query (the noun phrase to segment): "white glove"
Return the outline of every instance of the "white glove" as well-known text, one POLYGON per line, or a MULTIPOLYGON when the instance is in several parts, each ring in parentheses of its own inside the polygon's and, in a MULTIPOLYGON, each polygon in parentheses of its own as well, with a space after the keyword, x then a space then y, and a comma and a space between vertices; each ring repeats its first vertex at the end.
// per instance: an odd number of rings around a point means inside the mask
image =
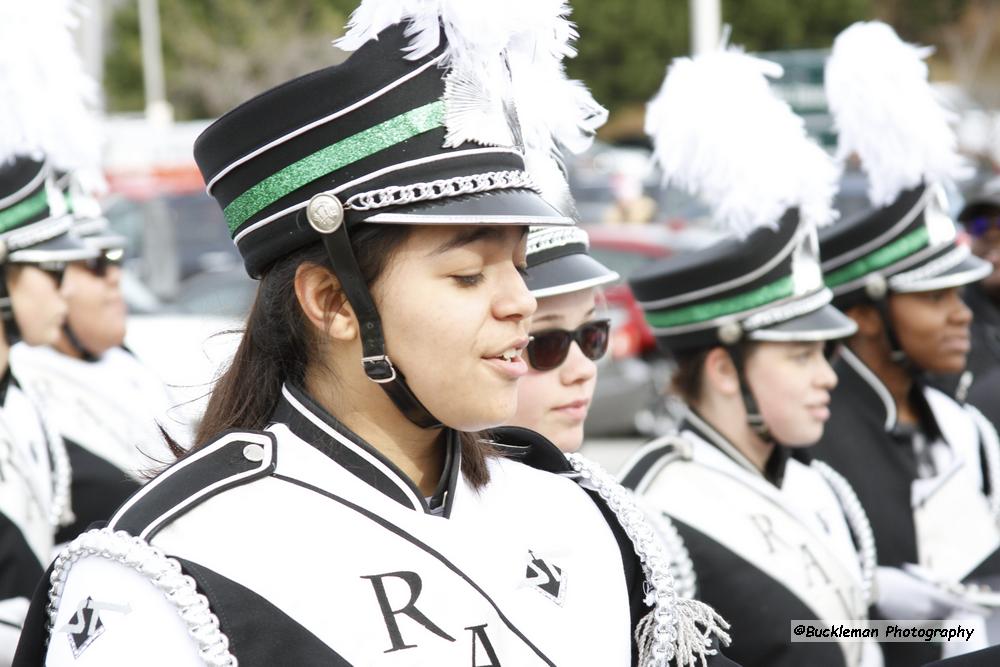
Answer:
POLYGON ((917 619, 926 620, 947 618, 958 612, 962 612, 975 615, 987 615, 987 610, 971 602, 940 584, 918 575, 919 569, 907 569, 879 566, 876 573, 878 596, 876 606, 881 614, 888 619, 917 619))

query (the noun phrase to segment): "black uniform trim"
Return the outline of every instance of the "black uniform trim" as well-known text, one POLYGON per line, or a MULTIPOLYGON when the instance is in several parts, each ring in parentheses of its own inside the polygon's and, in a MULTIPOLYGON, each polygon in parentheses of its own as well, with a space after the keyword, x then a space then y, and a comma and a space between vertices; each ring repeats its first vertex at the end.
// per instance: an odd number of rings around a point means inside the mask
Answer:
POLYGON ((115 512, 125 501, 142 487, 141 483, 105 459, 97 455, 75 442, 64 437, 72 473, 71 494, 73 511, 76 518, 72 524, 60 527, 56 534, 56 543, 59 544, 71 541, 96 521, 108 521, 115 512))
POLYGON ((5 404, 9 386, 13 383, 15 386, 19 386, 12 373, 11 367, 8 365, 7 369, 0 377, 0 406, 5 404))
POLYGON ((399 527, 374 513, 350 501, 300 480, 274 473, 273 478, 296 485, 322 495, 358 513, 381 526, 388 531, 407 541, 436 559, 462 579, 491 605, 503 623, 530 648, 541 660, 554 667, 554 663, 540 651, 503 613, 498 606, 480 586, 460 569, 439 552, 399 527))
POLYGON ((351 667, 350 663, 328 645, 265 598, 255 592, 220 574, 191 561, 178 558, 184 571, 195 579, 199 590, 204 592, 212 602, 212 610, 219 619, 220 628, 229 640, 230 651, 243 667, 272 667, 276 665, 322 665, 326 667, 351 667))
POLYGON ((744 667, 800 667, 806 665, 836 667, 845 665, 843 653, 837 643, 791 643, 788 639, 789 621, 795 619, 816 619, 815 613, 779 581, 705 534, 677 519, 671 518, 690 553, 699 585, 698 598, 710 605, 732 624, 732 642, 725 650, 726 656, 744 667))
POLYGON ((626 464, 626 469, 621 478, 621 482, 624 487, 634 491, 640 487, 650 473, 664 457, 677 451, 677 442, 672 438, 660 445, 651 442, 643 452, 639 454, 637 458, 626 464))
MULTIPOLYGON (((385 456, 332 416, 303 391, 291 384, 286 384, 281 398, 272 416, 272 422, 285 424, 296 435, 380 492, 406 507, 430 514, 430 509, 418 487, 385 456), (345 445, 311 420, 310 416, 314 417, 394 473, 391 477, 345 445), (301 409, 289 400, 288 396, 301 405, 301 409)), ((448 437, 450 446, 457 446, 457 438, 448 437)), ((449 487, 449 496, 454 494, 454 485, 449 487)))
POLYGON ((45 568, 29 545, 19 527, 5 515, 0 512, 0 600, 21 597, 30 597, 45 568))
POLYGON ((214 441, 196 450, 160 475, 137 492, 117 511, 110 521, 110 527, 115 530, 122 530, 151 541, 159 530, 211 497, 226 490, 271 474, 275 468, 277 455, 276 440, 272 434, 261 431, 245 431, 232 430, 223 433, 214 441), (252 443, 264 448, 262 461, 252 461, 244 456, 244 448, 252 443))

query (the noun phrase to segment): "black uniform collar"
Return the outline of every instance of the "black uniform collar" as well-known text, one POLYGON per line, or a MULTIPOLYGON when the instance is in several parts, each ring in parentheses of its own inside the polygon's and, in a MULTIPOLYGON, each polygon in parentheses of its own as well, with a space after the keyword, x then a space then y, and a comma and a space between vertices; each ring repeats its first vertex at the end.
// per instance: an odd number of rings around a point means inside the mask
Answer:
POLYGON ((909 399, 918 413, 919 425, 899 424, 895 401, 888 389, 870 368, 846 346, 842 346, 840 356, 843 363, 837 365, 838 381, 847 386, 843 388, 857 400, 877 410, 885 432, 907 444, 911 443, 914 431, 919 430, 929 437, 936 437, 942 434, 924 394, 924 381, 920 378, 915 378, 909 399))
POLYGON ((429 503, 413 482, 386 457, 331 415, 303 391, 291 384, 284 384, 281 397, 271 417, 271 422, 285 424, 296 436, 309 443, 347 470, 379 491, 408 508, 431 514, 431 506, 444 508, 439 514, 446 518, 450 515, 461 466, 461 443, 457 432, 447 428, 444 435, 447 445, 444 469, 438 487, 429 503))
POLYGON ((692 408, 688 408, 679 428, 680 431, 688 430, 720 450, 744 468, 763 477, 767 481, 776 487, 781 488, 787 462, 790 457, 790 452, 788 448, 781 445, 776 445, 762 472, 724 436, 705 420, 692 408))

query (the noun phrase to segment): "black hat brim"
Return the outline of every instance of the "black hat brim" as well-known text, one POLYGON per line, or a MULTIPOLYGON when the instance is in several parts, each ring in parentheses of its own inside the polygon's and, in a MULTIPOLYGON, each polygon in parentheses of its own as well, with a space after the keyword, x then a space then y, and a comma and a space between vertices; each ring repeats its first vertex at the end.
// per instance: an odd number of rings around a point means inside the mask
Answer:
POLYGON ((95 249, 87 246, 78 239, 64 233, 55 237, 24 248, 10 252, 6 262, 15 263, 69 262, 95 258, 99 253, 95 249))
POLYGON ((826 305, 804 315, 780 322, 770 326, 748 332, 747 338, 756 341, 779 342, 811 342, 841 339, 853 335, 857 329, 856 323, 849 317, 831 305, 826 305))
POLYGON ((896 293, 904 293, 925 292, 962 286, 982 280, 993 271, 993 265, 989 262, 974 255, 970 254, 958 263, 945 270, 918 280, 909 280, 901 285, 894 281, 895 276, 889 279, 890 291, 896 293))
POLYGON ((619 274, 606 267, 595 259, 584 253, 572 253, 529 267, 524 281, 532 295, 538 298, 560 295, 608 284, 620 279, 619 274))

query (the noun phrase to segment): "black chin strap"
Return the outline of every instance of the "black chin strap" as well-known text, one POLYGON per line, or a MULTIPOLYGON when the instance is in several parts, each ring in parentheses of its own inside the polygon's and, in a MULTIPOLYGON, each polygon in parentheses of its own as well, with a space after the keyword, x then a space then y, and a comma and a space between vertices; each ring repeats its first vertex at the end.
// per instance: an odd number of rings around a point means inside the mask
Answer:
POLYGON ((343 221, 333 232, 322 233, 323 242, 341 283, 342 288, 358 319, 363 350, 362 360, 365 372, 369 379, 379 384, 400 411, 413 423, 422 428, 439 428, 444 425, 426 409, 408 387, 402 374, 392 363, 386 353, 380 318, 352 251, 346 225, 343 221))
POLYGON ((760 437, 767 442, 773 442, 773 437, 761 414, 756 400, 745 375, 745 357, 743 348, 740 343, 725 346, 736 369, 741 394, 747 417, 747 421, 752 430, 760 437))
POLYGON ((885 298, 873 300, 874 306, 882 322, 884 331, 888 340, 890 351, 890 359, 908 371, 912 371, 916 370, 912 363, 904 351, 893 326, 889 310, 887 297, 885 298))
POLYGON ((0 264, 0 320, 3 324, 4 336, 8 346, 13 346, 22 339, 20 330, 15 317, 12 302, 7 285, 7 276, 6 265, 0 264))
POLYGON ((81 357, 84 361, 93 362, 97 360, 96 356, 86 349, 75 334, 67 321, 63 326, 63 331, 70 345, 81 357))

